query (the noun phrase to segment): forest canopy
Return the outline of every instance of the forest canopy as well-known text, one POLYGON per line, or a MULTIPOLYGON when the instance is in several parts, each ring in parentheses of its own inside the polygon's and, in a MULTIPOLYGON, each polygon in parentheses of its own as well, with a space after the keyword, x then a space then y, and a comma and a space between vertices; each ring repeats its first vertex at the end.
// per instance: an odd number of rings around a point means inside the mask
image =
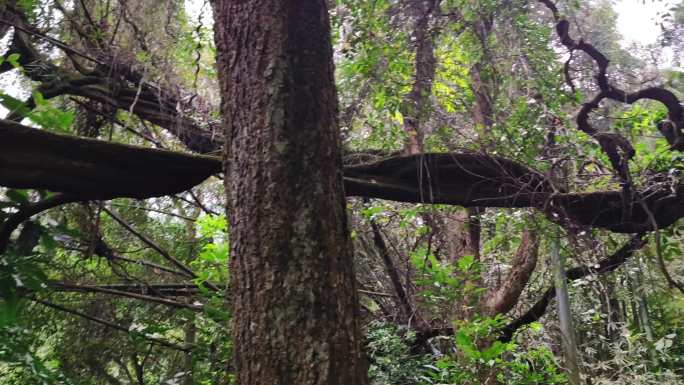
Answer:
MULTIPOLYGON (((0 384, 361 384, 386 385, 421 384, 676 384, 684 382, 684 103, 684 69, 684 2, 670 2, 656 20, 643 20, 661 30, 653 44, 623 44, 611 1, 441 0, 232 1, 226 0, 0 0, 0 384)), ((641 7, 663 6, 647 0, 641 7)))

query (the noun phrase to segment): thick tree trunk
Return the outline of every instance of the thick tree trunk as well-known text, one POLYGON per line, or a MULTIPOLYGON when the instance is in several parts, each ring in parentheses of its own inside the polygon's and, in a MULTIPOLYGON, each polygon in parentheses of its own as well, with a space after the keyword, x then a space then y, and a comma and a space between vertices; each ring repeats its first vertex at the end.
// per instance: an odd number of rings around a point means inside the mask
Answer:
POLYGON ((360 349, 360 337, 351 245, 347 227, 337 117, 337 99, 334 83, 328 14, 324 0, 291 1, 261 0, 242 2, 215 0, 214 4, 216 37, 225 131, 228 141, 226 155, 226 188, 229 198, 231 249, 231 276, 234 322, 234 367, 239 385, 258 384, 361 384, 365 382, 365 366, 360 349))

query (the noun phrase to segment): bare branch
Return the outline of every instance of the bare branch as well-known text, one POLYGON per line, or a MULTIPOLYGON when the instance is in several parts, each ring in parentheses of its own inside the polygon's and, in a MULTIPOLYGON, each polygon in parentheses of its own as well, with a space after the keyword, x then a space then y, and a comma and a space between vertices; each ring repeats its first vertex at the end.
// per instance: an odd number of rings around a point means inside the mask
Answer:
POLYGON ((383 238, 379 227, 374 219, 370 219, 370 223, 373 234, 373 240, 377 250, 381 257, 385 265, 386 270, 388 274, 397 297, 401 305, 404 315, 407 319, 412 316, 413 310, 400 279, 398 272, 383 238))
POLYGON ((92 251, 96 254, 108 260, 115 259, 152 268, 186 278, 192 278, 192 276, 185 272, 171 269, 161 265, 142 260, 137 260, 124 257, 113 251, 104 241, 101 237, 97 237, 94 241, 95 245, 92 247, 92 251))
POLYGON ((125 297, 164 305, 176 308, 186 308, 195 311, 201 311, 203 307, 200 305, 189 304, 167 299, 157 296, 142 294, 130 291, 120 290, 117 288, 113 288, 94 285, 80 285, 64 282, 56 282, 51 284, 55 291, 66 292, 98 293, 102 293, 117 296, 125 297))
POLYGON ((76 195, 58 193, 38 202, 22 206, 17 212, 9 216, 0 226, 0 255, 4 253, 9 245, 10 238, 12 233, 19 225, 33 216, 46 210, 65 204, 83 200, 83 198, 76 195))
MULTIPOLYGON (((141 233, 136 230, 122 218, 117 214, 111 210, 103 206, 103 210, 113 219, 143 242, 150 247, 175 266, 182 271, 186 273, 193 278, 199 278, 197 274, 184 264, 170 254, 147 236, 141 233)), ((202 284, 215 291, 221 291, 218 287, 210 282, 206 281, 202 284)))
POLYGON ((90 316, 81 312, 67 308, 57 304, 35 298, 28 298, 31 300, 51 308, 83 318, 92 322, 94 322, 116 330, 124 332, 149 341, 155 344, 169 348, 186 352, 192 352, 192 347, 176 345, 167 341, 140 333, 132 331, 124 327, 107 320, 96 317, 90 316))

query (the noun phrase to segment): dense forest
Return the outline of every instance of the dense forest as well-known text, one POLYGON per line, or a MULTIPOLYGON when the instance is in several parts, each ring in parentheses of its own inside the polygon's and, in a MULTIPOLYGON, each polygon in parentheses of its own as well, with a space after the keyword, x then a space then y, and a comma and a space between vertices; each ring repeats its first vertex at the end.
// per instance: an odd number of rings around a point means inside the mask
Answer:
POLYGON ((381 385, 684 384, 684 56, 684 3, 642 0, 640 7, 662 7, 657 19, 630 28, 659 28, 654 44, 622 44, 614 1, 599 0, 0 0, 0 385, 230 385, 381 385))

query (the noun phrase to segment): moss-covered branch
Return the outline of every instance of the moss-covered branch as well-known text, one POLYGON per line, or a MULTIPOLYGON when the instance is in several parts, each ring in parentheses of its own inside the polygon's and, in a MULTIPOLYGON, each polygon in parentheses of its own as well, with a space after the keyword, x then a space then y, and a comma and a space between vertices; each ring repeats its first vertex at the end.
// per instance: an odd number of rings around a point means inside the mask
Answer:
MULTIPOLYGON (((472 153, 430 153, 407 156, 397 156, 369 164, 345 167, 345 195, 418 203, 435 203, 474 207, 534 207, 544 211, 551 218, 585 226, 603 228, 622 233, 636 233, 654 230, 646 208, 652 213, 658 228, 664 228, 684 216, 684 187, 637 192, 628 217, 623 214, 623 196, 618 190, 587 193, 557 193, 544 175, 526 166, 504 158, 472 153)), ((145 198, 175 194, 191 188, 222 170, 219 158, 138 147, 52 133, 24 126, 11 121, 0 120, 0 187, 41 189, 77 195, 83 199, 109 199, 119 197, 145 198)))

